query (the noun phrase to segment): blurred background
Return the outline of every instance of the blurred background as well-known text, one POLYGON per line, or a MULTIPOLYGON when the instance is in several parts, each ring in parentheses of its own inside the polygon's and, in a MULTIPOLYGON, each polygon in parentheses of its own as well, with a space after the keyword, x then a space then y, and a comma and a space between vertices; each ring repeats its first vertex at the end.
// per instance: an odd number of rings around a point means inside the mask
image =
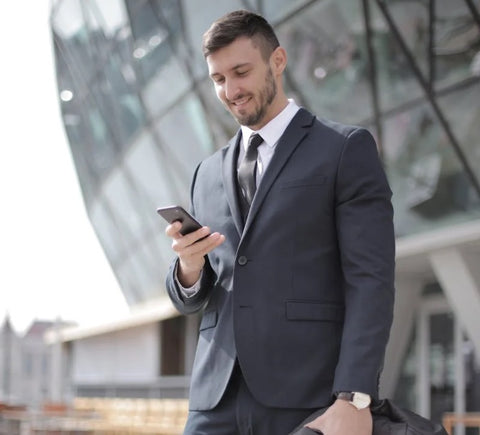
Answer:
MULTIPOLYGON (((199 318, 178 316, 165 295, 164 279, 173 255, 161 220, 154 211, 160 205, 179 204, 187 207, 191 175, 199 161, 226 143, 238 127, 217 101, 201 53, 201 35, 217 17, 233 9, 245 8, 262 13, 273 25, 290 58, 285 80, 289 96, 321 117, 364 126, 374 133, 393 192, 397 242, 396 313, 381 383, 381 395, 436 421, 480 410, 480 77, 480 2, 476 0, 249 0, 239 1, 152 0, 67 0, 28 4, 9 5, 1 31, 2 52, 7 60, 2 68, 2 97, 7 115, 1 164, 2 220, 2 270, 0 277, 0 399, 37 410, 46 403, 77 404, 82 399, 186 400, 199 318)), ((457 424, 455 434, 470 433, 465 424, 457 424)))

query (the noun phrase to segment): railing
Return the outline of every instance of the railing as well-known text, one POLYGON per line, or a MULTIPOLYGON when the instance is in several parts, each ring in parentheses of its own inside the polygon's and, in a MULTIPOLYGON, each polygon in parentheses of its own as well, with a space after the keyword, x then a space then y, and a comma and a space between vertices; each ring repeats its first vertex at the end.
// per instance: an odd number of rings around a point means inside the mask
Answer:
POLYGON ((184 399, 153 399, 99 398, 75 398, 72 406, 49 406, 39 411, 30 411, 22 409, 6 409, 0 410, 0 435, 30 435, 65 434, 112 435, 178 435, 182 434, 188 411, 188 401, 184 399))
POLYGON ((480 428, 480 413, 466 413, 462 414, 450 413, 445 413, 443 416, 442 423, 449 435, 453 435, 453 429, 456 424, 460 424, 465 427, 476 428, 480 428))

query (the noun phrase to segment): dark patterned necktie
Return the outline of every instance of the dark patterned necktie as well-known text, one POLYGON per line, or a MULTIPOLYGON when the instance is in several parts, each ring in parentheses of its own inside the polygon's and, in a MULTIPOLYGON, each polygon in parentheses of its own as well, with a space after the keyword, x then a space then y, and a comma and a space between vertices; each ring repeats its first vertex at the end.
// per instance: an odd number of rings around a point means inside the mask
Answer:
POLYGON ((255 133, 250 136, 246 152, 238 170, 238 180, 241 192, 246 203, 247 213, 253 199, 256 189, 256 172, 258 151, 257 148, 263 141, 262 137, 258 134, 255 133))

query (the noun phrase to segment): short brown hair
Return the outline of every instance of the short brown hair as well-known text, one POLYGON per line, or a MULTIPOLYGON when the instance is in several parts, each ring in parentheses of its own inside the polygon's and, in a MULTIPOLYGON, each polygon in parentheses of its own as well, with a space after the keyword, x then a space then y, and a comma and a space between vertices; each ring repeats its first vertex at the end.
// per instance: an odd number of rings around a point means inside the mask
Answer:
POLYGON ((240 37, 246 37, 254 40, 259 46, 261 52, 264 59, 268 60, 272 52, 279 46, 279 42, 271 25, 262 16, 246 10, 238 10, 229 13, 216 20, 205 33, 203 36, 203 41, 202 50, 205 58, 216 51, 230 44, 240 37))

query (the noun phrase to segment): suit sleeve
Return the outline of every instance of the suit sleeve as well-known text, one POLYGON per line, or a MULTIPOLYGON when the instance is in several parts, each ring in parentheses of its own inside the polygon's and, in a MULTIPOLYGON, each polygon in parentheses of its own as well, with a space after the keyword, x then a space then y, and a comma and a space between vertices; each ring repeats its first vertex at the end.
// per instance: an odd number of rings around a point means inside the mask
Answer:
MULTIPOLYGON (((178 262, 178 258, 175 258, 170 266, 166 279, 166 286, 167 292, 173 304, 178 311, 183 314, 192 314, 201 310, 208 300, 210 294, 210 290, 213 286, 215 276, 210 264, 207 256, 205 256, 205 264, 200 282, 199 290, 192 297, 185 297, 175 277, 178 262)), ((193 203, 193 199, 195 182, 198 171, 201 164, 199 164, 194 174, 194 175, 191 187, 191 204, 193 203)), ((195 216, 195 211, 192 205, 191 208, 192 215, 195 216)))
POLYGON ((343 276, 345 303, 345 319, 340 353, 335 375, 333 393, 339 391, 358 391, 367 393, 374 397, 378 397, 378 385, 393 316, 394 291, 395 243, 393 223, 393 211, 391 203, 391 191, 381 164, 373 137, 365 129, 356 129, 346 138, 337 171, 336 186, 336 224, 343 276))

